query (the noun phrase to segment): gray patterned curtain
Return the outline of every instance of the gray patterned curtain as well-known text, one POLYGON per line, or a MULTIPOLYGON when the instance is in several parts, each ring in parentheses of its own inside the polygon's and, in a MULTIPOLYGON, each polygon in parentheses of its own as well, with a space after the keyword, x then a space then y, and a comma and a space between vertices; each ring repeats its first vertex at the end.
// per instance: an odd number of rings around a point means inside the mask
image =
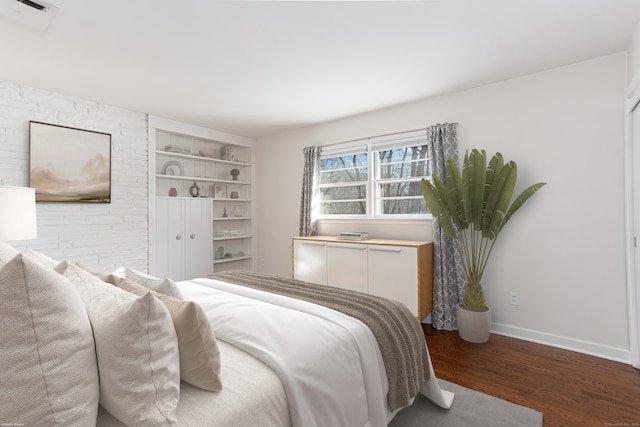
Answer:
POLYGON ((305 159, 304 166, 301 201, 299 229, 299 236, 308 236, 317 234, 316 221, 316 216, 318 208, 318 195, 319 171, 320 167, 319 163, 321 148, 317 146, 304 147, 304 157, 305 159))
MULTIPOLYGON (((434 221, 433 226, 434 254, 433 300, 432 324, 436 329, 453 330, 457 329, 456 314, 456 306, 462 299, 466 279, 462 264, 462 258, 457 242, 447 237, 438 224, 434 221)), ((445 181, 445 163, 447 159, 452 158, 458 161, 457 133, 457 123, 438 124, 427 128, 427 136, 431 169, 432 174, 445 181)))

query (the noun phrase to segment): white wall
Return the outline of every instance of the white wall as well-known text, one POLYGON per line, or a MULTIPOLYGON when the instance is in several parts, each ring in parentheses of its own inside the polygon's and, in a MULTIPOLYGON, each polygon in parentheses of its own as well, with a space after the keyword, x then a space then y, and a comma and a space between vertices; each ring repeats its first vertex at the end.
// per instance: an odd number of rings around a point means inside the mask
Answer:
POLYGON ((56 259, 80 262, 104 271, 109 271, 118 266, 125 265, 144 271, 148 268, 147 129, 147 114, 127 111, 98 103, 65 96, 20 85, 0 81, 0 178, 4 185, 25 186, 29 185, 29 121, 33 120, 112 134, 112 200, 110 204, 46 203, 37 203, 38 238, 31 241, 12 242, 13 246, 21 248, 27 245, 56 259))
MULTIPOLYGON (((459 122, 459 148, 483 147, 489 152, 501 151, 505 158, 519 163, 519 188, 540 181, 549 182, 509 223, 496 247, 483 281, 489 304, 492 308, 495 331, 583 351, 618 360, 629 360, 629 351, 625 274, 624 210, 624 95, 626 83, 626 53, 619 53, 540 73, 321 125, 309 127, 258 140, 258 253, 261 271, 283 275, 291 275, 291 237, 298 233, 298 217, 304 146, 324 144, 422 127, 441 122, 459 122), (510 291, 519 292, 520 305, 515 307, 508 304, 510 291)), ((427 224, 417 224, 414 229, 415 236, 423 236, 427 224)))

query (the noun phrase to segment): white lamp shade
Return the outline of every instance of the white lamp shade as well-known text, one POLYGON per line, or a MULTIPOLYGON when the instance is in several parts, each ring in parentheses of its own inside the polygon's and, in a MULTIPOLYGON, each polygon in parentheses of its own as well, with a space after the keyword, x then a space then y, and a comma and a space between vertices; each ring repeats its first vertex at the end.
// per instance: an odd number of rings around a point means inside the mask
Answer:
POLYGON ((33 239, 37 238, 35 190, 33 188, 23 187, 0 186, 0 241, 9 241, 33 239))

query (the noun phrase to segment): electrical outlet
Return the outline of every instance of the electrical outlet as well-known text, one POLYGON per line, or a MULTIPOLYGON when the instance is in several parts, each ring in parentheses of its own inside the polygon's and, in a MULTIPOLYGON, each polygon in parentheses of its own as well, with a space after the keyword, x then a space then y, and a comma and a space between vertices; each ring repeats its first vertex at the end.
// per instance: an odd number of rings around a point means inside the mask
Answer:
POLYGON ((519 305, 519 294, 516 292, 510 292, 510 305, 517 306, 519 305))

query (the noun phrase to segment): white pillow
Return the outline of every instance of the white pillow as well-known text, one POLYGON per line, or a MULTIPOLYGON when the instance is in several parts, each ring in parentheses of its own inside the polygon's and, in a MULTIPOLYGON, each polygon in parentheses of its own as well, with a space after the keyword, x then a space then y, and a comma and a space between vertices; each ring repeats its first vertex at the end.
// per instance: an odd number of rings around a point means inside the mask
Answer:
POLYGON ((75 287, 64 277, 30 257, 18 254, 0 269, 0 421, 18 425, 95 425, 97 417, 99 389, 99 380, 91 326, 82 301, 75 287))
POLYGON ((37 261, 41 264, 51 268, 55 268, 60 262, 40 252, 34 250, 30 248, 26 248, 22 253, 27 256, 28 256, 37 261))
POLYGON ((139 271, 128 268, 126 268, 124 277, 129 280, 136 282, 150 289, 160 293, 180 299, 183 299, 182 295, 178 287, 172 279, 168 278, 164 279, 155 277, 139 271))
POLYGON ((63 274, 78 288, 93 327, 100 378, 100 404, 115 417, 127 425, 144 426, 177 426, 176 410, 180 391, 180 369, 177 337, 169 312, 162 302, 149 293, 142 296, 137 296, 106 283, 75 265, 64 262, 63 274))
POLYGON ((12 259, 18 254, 19 254, 19 251, 7 244, 1 241, 0 242, 0 267, 7 263, 8 262, 12 259))

